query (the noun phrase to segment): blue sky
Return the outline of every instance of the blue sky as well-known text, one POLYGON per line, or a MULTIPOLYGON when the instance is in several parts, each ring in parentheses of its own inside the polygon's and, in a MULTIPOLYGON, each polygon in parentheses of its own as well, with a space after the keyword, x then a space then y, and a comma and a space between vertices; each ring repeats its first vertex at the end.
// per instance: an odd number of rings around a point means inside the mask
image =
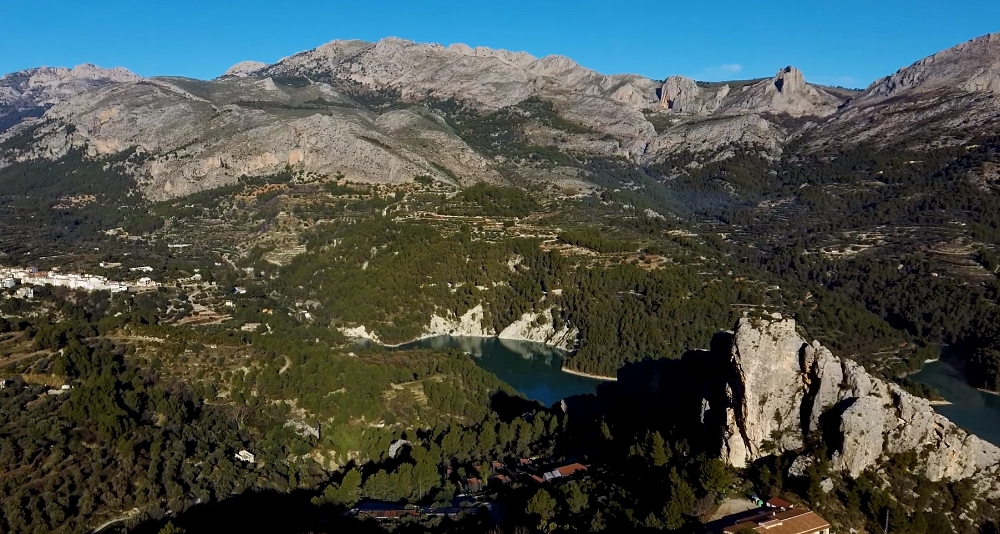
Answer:
POLYGON ((0 74, 40 65, 70 66, 88 61, 103 66, 124 66, 142 75, 179 75, 200 78, 214 78, 235 62, 246 59, 270 62, 334 39, 376 40, 391 35, 423 42, 462 43, 525 51, 537 56, 562 54, 603 73, 633 72, 660 79, 675 73, 706 80, 738 79, 770 76, 788 63, 801 69, 811 82, 859 87, 939 50, 983 34, 1000 31, 1000 2, 985 0, 840 0, 783 0, 691 2, 527 1, 384 0, 377 2, 245 0, 241 2, 174 0, 159 2, 140 0, 0 0, 0 74))

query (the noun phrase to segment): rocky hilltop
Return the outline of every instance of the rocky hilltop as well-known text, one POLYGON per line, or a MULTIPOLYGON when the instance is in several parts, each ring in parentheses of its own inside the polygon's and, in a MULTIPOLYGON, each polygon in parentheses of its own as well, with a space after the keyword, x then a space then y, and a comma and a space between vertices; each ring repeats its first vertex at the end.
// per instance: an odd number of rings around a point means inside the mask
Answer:
POLYGON ((825 437, 833 435, 838 443, 832 458, 833 467, 855 477, 865 470, 883 464, 889 455, 911 451, 918 452, 923 472, 931 481, 975 479, 980 491, 994 497, 1000 496, 1000 448, 968 433, 935 411, 927 400, 913 396, 897 386, 873 377, 856 363, 835 356, 816 341, 810 343, 798 334, 793 320, 776 317, 771 319, 741 319, 735 327, 730 355, 731 377, 725 394, 728 398, 722 457, 735 467, 743 467, 768 454, 793 452, 802 448, 807 436, 822 432, 825 437))
POLYGON ((995 130, 1000 124, 1000 32, 980 37, 932 55, 875 82, 814 132, 817 143, 828 141, 885 143, 899 140, 916 139, 918 143, 933 139, 957 138, 954 142, 961 143, 968 133, 995 130))
POLYGON ((971 40, 923 59, 873 83, 857 100, 857 104, 871 104, 909 93, 929 93, 934 91, 984 93, 1000 94, 1000 33, 995 33, 971 40))
POLYGON ((807 84, 802 72, 791 66, 779 70, 775 77, 743 85, 735 90, 728 83, 710 85, 703 88, 692 79, 680 76, 672 76, 666 79, 661 89, 660 107, 679 113, 702 115, 710 114, 737 115, 748 112, 765 113, 783 113, 795 117, 808 116, 823 117, 833 114, 846 99, 827 92, 823 88, 807 84))
POLYGON ((138 82, 142 78, 122 67, 107 69, 90 64, 82 64, 71 69, 43 67, 7 74, 0 78, 0 132, 21 121, 25 117, 32 118, 39 117, 49 107, 73 96, 111 84, 124 84, 138 82))

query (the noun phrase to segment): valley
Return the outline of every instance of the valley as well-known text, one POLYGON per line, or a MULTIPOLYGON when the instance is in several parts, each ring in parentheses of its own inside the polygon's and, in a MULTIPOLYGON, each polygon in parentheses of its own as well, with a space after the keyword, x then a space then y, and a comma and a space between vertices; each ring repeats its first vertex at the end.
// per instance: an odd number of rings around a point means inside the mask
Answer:
POLYGON ((699 532, 720 503, 749 494, 786 497, 823 514, 839 531, 878 532, 889 515, 894 532, 995 532, 999 502, 997 438, 958 401, 935 412, 928 400, 968 393, 957 385, 1000 391, 1000 202, 995 185, 1000 158, 996 69, 1000 37, 990 34, 920 62, 860 91, 812 85, 792 66, 770 78, 714 83, 595 73, 566 58, 402 41, 335 41, 271 64, 243 63, 214 80, 153 77, 89 67, 24 71, 0 78, 0 262, 9 267, 0 310, 0 530, 19 532, 137 532, 216 532, 228 514, 250 531, 266 512, 287 505, 297 519, 269 527, 273 532, 382 531, 384 510, 420 510, 388 525, 401 531, 480 532, 490 529, 699 532), (520 465, 525 458, 546 466, 588 465, 567 480, 535 480, 544 469, 495 478, 487 465, 520 465), (470 494, 473 502, 500 503, 506 514, 439 515, 470 494), (927 378, 941 354, 962 364, 963 374, 927 378))

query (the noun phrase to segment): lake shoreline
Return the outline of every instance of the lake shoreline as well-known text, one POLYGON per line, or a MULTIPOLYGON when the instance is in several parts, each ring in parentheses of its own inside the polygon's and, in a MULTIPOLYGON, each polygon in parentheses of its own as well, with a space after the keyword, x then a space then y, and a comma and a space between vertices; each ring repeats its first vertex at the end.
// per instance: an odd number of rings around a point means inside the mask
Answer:
MULTIPOLYGON (((424 340, 445 336, 496 340, 500 341, 507 340, 541 344, 569 355, 573 352, 552 344, 535 340, 503 337, 497 336, 481 336, 463 335, 459 336, 452 334, 427 333, 409 341, 393 344, 382 343, 368 338, 359 338, 368 340, 387 348, 398 348, 417 343, 424 340)), ((562 372, 581 377, 608 382, 617 382, 619 378, 599 375, 573 370, 565 367, 561 367, 562 372)))
POLYGON ((969 432, 990 443, 1000 446, 1000 396, 995 392, 986 391, 969 385, 961 371, 954 366, 948 358, 942 358, 941 361, 928 363, 926 367, 913 377, 914 382, 925 384, 936 389, 947 402, 931 402, 933 409, 969 432))
MULTIPOLYGON (((437 337, 458 337, 499 340, 504 340, 524 342, 541 344, 569 355, 575 351, 553 343, 520 337, 500 337, 500 335, 474 335, 463 333, 441 333, 431 332, 422 334, 415 338, 406 341, 395 343, 389 343, 379 340, 377 336, 373 336, 367 333, 362 327, 357 327, 350 329, 341 329, 340 331, 349 339, 357 341, 365 341, 373 343, 386 348, 399 348, 425 340, 437 337), (362 328, 360 331, 356 328, 362 328)), ((608 378, 601 378, 608 380, 608 378)))
POLYGON ((573 375, 588 378, 604 381, 611 382, 617 382, 619 378, 615 377, 610 377, 592 374, 587 373, 566 368, 562 366, 561 371, 573 375))

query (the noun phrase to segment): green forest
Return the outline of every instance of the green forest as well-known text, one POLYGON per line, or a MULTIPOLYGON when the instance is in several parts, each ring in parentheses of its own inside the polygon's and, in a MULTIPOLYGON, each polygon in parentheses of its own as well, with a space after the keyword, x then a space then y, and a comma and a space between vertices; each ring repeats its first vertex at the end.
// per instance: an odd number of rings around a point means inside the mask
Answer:
MULTIPOLYGON (((561 116, 557 104, 536 98, 486 113, 453 99, 404 103, 399 92, 328 79, 365 112, 375 114, 416 104, 438 114, 467 145, 495 163, 495 183, 472 183, 436 163, 439 181, 424 175, 396 184, 363 184, 293 168, 160 202, 148 202, 128 170, 144 162, 140 150, 95 159, 75 150, 58 160, 25 160, 0 168, 0 250, 4 264, 96 273, 134 282, 142 265, 160 285, 119 294, 37 287, 31 299, 17 297, 14 286, 0 291, 0 375, 9 380, 0 392, 0 532, 89 532, 108 521, 106 532, 382 532, 597 532, 704 532, 704 520, 724 499, 778 495, 823 513, 840 531, 997 534, 997 501, 986 499, 968 482, 931 481, 918 474, 919 452, 891 455, 885 465, 853 479, 830 469, 837 440, 821 432, 808 436, 802 454, 816 460, 796 476, 789 457, 768 456, 739 471, 720 462, 713 412, 701 400, 724 389, 717 335, 743 317, 779 314, 794 318, 803 334, 920 396, 939 394, 909 376, 939 356, 962 370, 971 386, 1000 391, 1000 205, 994 183, 969 177, 1000 162, 1000 138, 971 134, 965 146, 873 145, 828 148, 799 139, 777 154, 746 145, 721 153, 678 153, 644 163, 555 148, 577 135, 596 142, 596 133, 561 116), (479 305, 484 312, 478 331, 495 335, 530 312, 542 316, 529 326, 540 333, 571 332, 566 369, 619 379, 549 408, 526 398, 457 349, 395 349, 348 339, 343 332, 363 326, 383 344, 405 343, 426 334, 435 317, 455 321, 479 305), (405 520, 379 524, 354 509, 372 502, 408 511, 405 520), (563 170, 590 186, 571 195, 538 177, 563 170), (579 461, 587 472, 541 483, 531 477, 579 461), (461 508, 456 521, 415 511, 461 508)), ((25 148, 33 133, 7 138, 0 151, 25 148)), ((314 83, 299 76, 273 81, 293 88, 314 83)), ((333 104, 319 100, 296 107, 304 113, 333 104)), ((268 102, 242 101, 245 109, 270 110, 268 102)))

